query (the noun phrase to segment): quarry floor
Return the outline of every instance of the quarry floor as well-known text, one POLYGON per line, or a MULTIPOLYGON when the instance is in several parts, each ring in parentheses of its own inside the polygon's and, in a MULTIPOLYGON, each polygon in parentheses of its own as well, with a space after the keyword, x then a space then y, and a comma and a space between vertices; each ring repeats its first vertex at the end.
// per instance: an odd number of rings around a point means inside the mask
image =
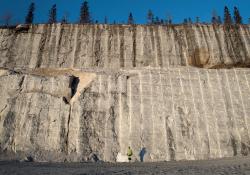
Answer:
POLYGON ((30 175, 28 174, 36 175, 40 175, 44 174, 49 175, 87 175, 87 174, 94 175, 107 175, 111 174, 120 175, 134 175, 139 174, 144 175, 155 174, 178 175, 194 175, 198 174, 207 175, 250 175, 250 157, 234 157, 236 158, 231 158, 215 160, 195 161, 166 162, 152 163, 121 163, 117 164, 105 163, 45 163, 29 162, 7 161, 0 161, 0 175, 30 175))

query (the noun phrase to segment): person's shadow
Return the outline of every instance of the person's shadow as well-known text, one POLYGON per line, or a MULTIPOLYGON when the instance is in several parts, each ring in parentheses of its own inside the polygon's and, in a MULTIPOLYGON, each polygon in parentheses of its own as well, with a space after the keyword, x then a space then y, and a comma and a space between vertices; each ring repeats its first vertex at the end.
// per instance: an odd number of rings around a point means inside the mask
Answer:
POLYGON ((140 161, 143 162, 144 161, 144 157, 146 153, 146 149, 147 148, 143 147, 140 152, 139 154, 140 158, 140 161))

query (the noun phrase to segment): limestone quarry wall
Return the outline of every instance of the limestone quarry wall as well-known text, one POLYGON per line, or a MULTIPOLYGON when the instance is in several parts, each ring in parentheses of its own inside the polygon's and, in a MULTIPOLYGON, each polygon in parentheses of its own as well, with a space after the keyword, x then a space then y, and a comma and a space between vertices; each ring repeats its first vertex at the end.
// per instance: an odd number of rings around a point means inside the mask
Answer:
POLYGON ((63 69, 23 70, 14 71, 2 70, 0 76, 0 136, 1 149, 7 151, 13 151, 17 154, 31 155, 37 161, 47 160, 56 161, 85 161, 93 159, 94 155, 105 161, 119 161, 118 155, 126 155, 127 145, 133 147, 134 155, 133 159, 140 159, 139 154, 142 148, 146 149, 144 161, 183 160, 205 159, 227 157, 239 155, 248 155, 250 150, 249 126, 250 122, 250 69, 212 70, 183 67, 185 68, 153 69, 134 69, 114 71, 100 70, 67 70, 63 69), (72 94, 72 76, 80 76, 76 92, 72 94), (64 97, 68 97, 66 102, 64 97))
POLYGON ((248 25, 234 26, 230 28, 220 25, 201 25, 203 24, 191 25, 151 26, 141 25, 130 26, 126 25, 72 25, 68 24, 64 25, 58 24, 53 25, 36 25, 30 26, 29 30, 5 29, 0 29, 0 67, 22 67, 35 68, 40 67, 93 68, 93 67, 117 69, 122 68, 145 67, 160 67, 167 68, 173 66, 185 66, 189 65, 199 67, 231 67, 233 66, 246 67, 250 66, 250 31, 248 25))
POLYGON ((25 156, 31 156, 37 161, 94 161, 99 160, 115 162, 126 159, 127 146, 131 146, 134 152, 133 161, 140 160, 140 155, 144 154, 144 161, 184 160, 205 159, 248 155, 250 151, 250 137, 249 133, 250 117, 250 45, 249 25, 227 27, 220 25, 174 25, 170 26, 116 25, 33 25, 27 28, 5 29, 0 30, 0 159, 5 159, 13 155, 18 158, 25 156))

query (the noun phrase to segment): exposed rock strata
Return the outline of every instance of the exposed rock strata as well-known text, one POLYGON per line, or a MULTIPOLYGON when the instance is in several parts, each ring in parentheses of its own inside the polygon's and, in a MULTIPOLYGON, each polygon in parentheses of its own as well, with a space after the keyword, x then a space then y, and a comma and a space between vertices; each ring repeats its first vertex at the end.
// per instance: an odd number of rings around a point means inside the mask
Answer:
POLYGON ((250 63, 250 44, 249 25, 235 26, 229 29, 221 25, 182 25, 160 26, 147 26, 137 25, 133 26, 121 25, 64 25, 59 24, 55 25, 32 25, 29 30, 21 32, 14 29, 0 29, 0 66, 5 67, 38 68, 54 67, 61 68, 96 68, 94 67, 116 69, 123 68, 144 67, 148 66, 153 67, 161 67, 166 68, 174 66, 185 66, 189 65, 198 67, 215 68, 223 68, 236 66, 241 67, 249 67, 250 63))
POLYGON ((182 160, 204 159, 226 157, 241 155, 248 155, 250 150, 249 126, 250 104, 250 69, 213 70, 190 68, 182 68, 156 69, 125 69, 117 71, 101 70, 46 69, 31 69, 10 71, 6 70, 1 71, 0 78, 0 145, 2 150, 31 155, 37 160, 67 161, 83 161, 90 160, 95 154, 100 160, 109 161, 116 161, 118 153, 126 154, 126 147, 130 144, 134 151, 135 157, 139 160, 139 150, 146 147, 145 161, 182 160), (75 94, 72 99, 71 76, 80 77, 75 94), (67 97, 71 103, 65 103, 62 97, 67 97))

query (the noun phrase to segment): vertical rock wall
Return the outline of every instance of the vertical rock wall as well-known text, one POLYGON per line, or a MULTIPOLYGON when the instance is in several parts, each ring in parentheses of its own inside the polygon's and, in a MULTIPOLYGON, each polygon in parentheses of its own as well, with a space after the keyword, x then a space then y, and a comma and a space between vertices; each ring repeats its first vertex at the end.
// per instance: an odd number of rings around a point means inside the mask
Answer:
POLYGON ((144 161, 185 160, 193 160, 248 155, 250 151, 249 119, 250 111, 249 107, 250 101, 250 73, 249 69, 217 70, 212 70, 189 68, 170 68, 168 69, 139 69, 114 71, 87 71, 83 72, 68 70, 54 70, 49 72, 39 71, 12 73, 7 71, 0 76, 0 95, 1 99, 0 108, 0 142, 2 151, 12 151, 17 154, 32 155, 36 160, 69 161, 85 161, 92 160, 95 155, 99 160, 109 161, 120 161, 118 155, 126 155, 127 146, 132 146, 134 153, 133 159, 140 159, 139 153, 145 147, 144 161), (70 95, 72 91, 72 75, 80 77, 74 96, 70 95))
POLYGON ((145 161, 184 160, 205 159, 247 155, 250 151, 249 119, 250 113, 250 72, 248 68, 250 61, 250 43, 249 26, 234 26, 230 28, 213 25, 138 26, 116 25, 58 25, 32 25, 28 30, 0 29, 0 158, 7 153, 13 153, 16 157, 31 155, 36 161, 87 161, 91 160, 116 161, 121 161, 126 154, 127 147, 131 146, 134 152, 133 160, 138 160, 143 157, 145 161))
POLYGON ((199 67, 229 67, 236 66, 245 67, 249 66, 250 60, 250 45, 249 26, 234 26, 229 29, 223 26, 209 25, 189 25, 157 26, 145 26, 139 25, 135 26, 119 25, 63 25, 59 24, 55 25, 32 25, 28 31, 18 31, 14 29, 1 29, 0 32, 0 67, 15 67, 36 68, 40 67, 93 68, 97 67, 102 68, 111 68, 113 69, 139 67, 161 67, 166 68, 174 66, 185 66, 189 65, 199 67))

